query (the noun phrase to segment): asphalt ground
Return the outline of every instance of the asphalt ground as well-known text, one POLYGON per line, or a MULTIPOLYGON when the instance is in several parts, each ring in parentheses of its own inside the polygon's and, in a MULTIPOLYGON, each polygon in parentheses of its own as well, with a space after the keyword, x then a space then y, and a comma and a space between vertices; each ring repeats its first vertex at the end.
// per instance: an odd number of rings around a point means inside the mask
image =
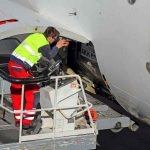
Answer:
MULTIPOLYGON (((120 106, 115 103, 112 101, 100 97, 101 101, 108 105, 112 108, 118 112, 125 115, 129 117, 139 125, 139 127, 138 131, 134 132, 127 128, 124 128, 121 132, 115 133, 110 130, 107 130, 99 131, 99 134, 97 140, 98 145, 96 149, 97 150, 150 150, 150 126, 133 117, 120 106)), ((99 98, 97 95, 96 98, 99 98)))

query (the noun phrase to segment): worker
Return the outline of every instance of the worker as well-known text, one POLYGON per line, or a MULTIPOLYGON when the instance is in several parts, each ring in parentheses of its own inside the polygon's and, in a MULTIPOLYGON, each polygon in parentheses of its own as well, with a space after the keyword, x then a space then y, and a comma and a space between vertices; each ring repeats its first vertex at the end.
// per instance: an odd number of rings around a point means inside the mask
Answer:
MULTIPOLYGON (((59 32, 53 27, 49 27, 43 32, 45 33, 35 33, 31 34, 12 52, 8 66, 8 69, 11 76, 17 78, 26 78, 31 77, 32 79, 33 75, 32 72, 29 71, 33 66, 39 62, 41 62, 42 58, 44 57, 49 60, 54 57, 55 57, 61 47, 65 47, 69 45, 69 42, 68 42, 64 40, 58 40, 59 36, 59 32), (51 49, 49 45, 56 41, 56 45, 51 49)), ((37 84, 27 84, 24 91, 25 93, 25 99, 24 110, 35 110, 37 106, 36 106, 40 98, 34 95, 39 92, 39 88, 37 84)), ((13 109, 16 110, 20 110, 21 108, 21 93, 22 85, 20 84, 14 84, 12 83, 10 88, 11 92, 12 101, 13 109)), ((23 129, 27 129, 32 127, 32 122, 34 121, 36 113, 34 111, 25 113, 23 115, 23 119, 22 123, 23 125, 23 129)), ((16 113, 15 116, 16 125, 20 123, 20 117, 21 117, 20 113, 16 113)))

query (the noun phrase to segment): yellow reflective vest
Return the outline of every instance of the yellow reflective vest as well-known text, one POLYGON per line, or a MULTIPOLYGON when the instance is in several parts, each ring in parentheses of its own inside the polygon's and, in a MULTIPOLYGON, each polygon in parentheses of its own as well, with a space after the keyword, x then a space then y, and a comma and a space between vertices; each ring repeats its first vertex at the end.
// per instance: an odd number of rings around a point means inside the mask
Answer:
POLYGON ((38 51, 39 48, 48 44, 49 44, 49 43, 46 38, 42 33, 35 33, 30 35, 14 50, 15 51, 11 54, 14 56, 19 59, 28 64, 32 67, 33 65, 37 63, 37 61, 41 58, 42 54, 39 52, 38 51))

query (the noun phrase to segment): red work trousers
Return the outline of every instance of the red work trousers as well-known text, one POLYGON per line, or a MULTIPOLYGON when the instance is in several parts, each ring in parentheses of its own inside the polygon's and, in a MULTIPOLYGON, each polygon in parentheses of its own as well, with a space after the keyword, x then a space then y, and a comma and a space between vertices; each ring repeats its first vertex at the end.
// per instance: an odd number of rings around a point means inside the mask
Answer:
MULTIPOLYGON (((37 103, 33 100, 35 100, 35 93, 39 92, 39 88, 37 84, 26 84, 24 90, 24 110, 31 110, 36 109, 35 103, 37 103)), ((12 61, 10 61, 8 65, 8 69, 11 76, 17 78, 23 78, 32 77, 32 74, 28 73, 21 65, 16 63, 12 61)), ((21 108, 21 95, 22 85, 20 84, 13 84, 12 82, 11 86, 10 90, 11 90, 12 103, 14 111, 15 110, 20 110, 21 108)), ((36 112, 28 112, 23 114, 23 125, 29 125, 31 124, 33 119, 34 119, 35 113, 36 112)), ((15 114, 15 119, 16 123, 19 123, 20 121, 20 117, 21 117, 20 113, 16 113, 18 114, 15 114)))

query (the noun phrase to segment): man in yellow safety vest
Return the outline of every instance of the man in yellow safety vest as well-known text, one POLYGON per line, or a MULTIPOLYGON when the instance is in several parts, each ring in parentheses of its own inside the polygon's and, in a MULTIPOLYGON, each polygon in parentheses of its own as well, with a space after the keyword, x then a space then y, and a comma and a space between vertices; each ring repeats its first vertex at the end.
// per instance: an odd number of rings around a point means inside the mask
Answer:
MULTIPOLYGON (((10 57, 10 60, 8 66, 9 72, 12 77, 20 78, 24 78, 33 77, 32 73, 28 71, 31 68, 36 64, 44 57, 48 59, 49 60, 55 56, 58 52, 59 49, 64 46, 68 46, 70 42, 64 41, 66 40, 58 40, 59 32, 53 27, 48 27, 45 31, 44 33, 38 33, 30 34, 13 52, 10 57), (57 39, 58 41, 55 46, 51 49, 49 44, 54 43, 52 42, 56 41, 57 39)), ((24 110, 33 110, 38 106, 34 105, 37 104, 34 93, 39 91, 39 88, 37 84, 28 84, 26 85, 25 86, 25 103, 24 110)), ((20 110, 21 108, 21 88, 22 88, 21 84, 13 84, 12 82, 11 87, 11 93, 13 108, 15 110, 20 110)), ((32 127, 32 123, 35 118, 35 112, 31 111, 33 112, 24 113, 23 116, 23 129, 27 129, 32 127)), ((16 113, 18 114, 15 114, 15 118, 16 124, 20 124, 20 113, 16 113)))

